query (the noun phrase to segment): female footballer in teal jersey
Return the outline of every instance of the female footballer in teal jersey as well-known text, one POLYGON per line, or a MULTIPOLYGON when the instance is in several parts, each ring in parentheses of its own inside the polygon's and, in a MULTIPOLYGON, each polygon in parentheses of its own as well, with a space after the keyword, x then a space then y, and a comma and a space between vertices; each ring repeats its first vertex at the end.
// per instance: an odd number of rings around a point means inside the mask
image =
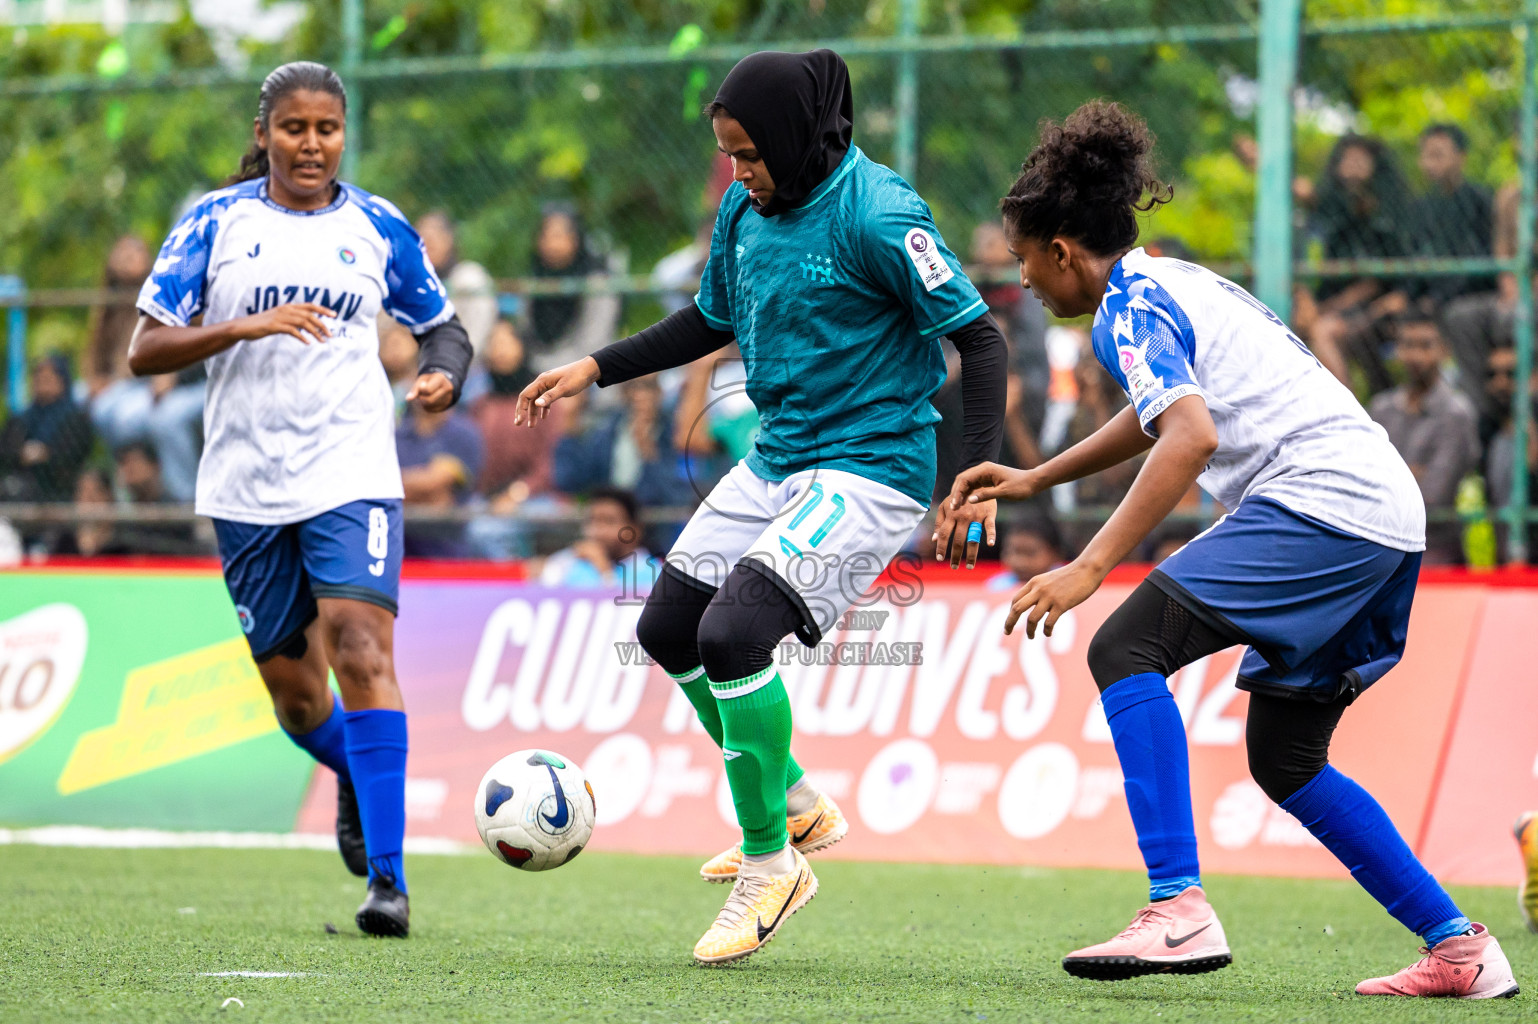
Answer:
MULTIPOLYGON (((590 357, 542 374, 520 396, 519 419, 530 424, 561 397, 697 360, 737 339, 761 427, 752 452, 713 490, 678 539, 637 625, 642 646, 682 686, 709 734, 720 745, 744 841, 704 866, 707 881, 736 881, 724 908, 693 951, 702 964, 736 960, 756 952, 816 891, 818 883, 802 854, 829 847, 848 831, 834 802, 813 790, 790 755, 791 713, 785 689, 773 666, 773 652, 788 633, 813 647, 895 556, 925 515, 935 476, 934 411, 929 402, 946 375, 939 337, 948 335, 961 354, 966 413, 964 466, 987 462, 998 449, 1002 429, 1006 351, 1004 338, 935 227, 928 208, 908 184, 852 146, 852 98, 845 62, 830 50, 801 54, 765 52, 746 57, 728 74, 708 112, 720 149, 731 157, 737 184, 722 199, 696 303, 590 357)), ((993 543, 993 505, 942 511, 938 534, 947 544, 957 523, 966 523, 966 559, 971 566, 984 530, 993 543)))

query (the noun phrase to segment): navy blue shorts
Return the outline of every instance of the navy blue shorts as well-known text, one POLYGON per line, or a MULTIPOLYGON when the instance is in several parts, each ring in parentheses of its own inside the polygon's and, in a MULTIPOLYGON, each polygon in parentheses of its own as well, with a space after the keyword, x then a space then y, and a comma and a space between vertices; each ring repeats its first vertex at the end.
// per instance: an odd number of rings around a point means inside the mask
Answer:
POLYGON ((1148 580, 1212 627, 1242 637, 1248 644, 1236 682, 1240 689, 1285 696, 1307 695, 1324 702, 1358 694, 1385 675, 1402 657, 1422 554, 1400 551, 1354 536, 1264 498, 1249 500, 1159 565, 1148 580))
POLYGON ((279 653, 317 617, 317 597, 363 600, 397 612, 403 545, 402 501, 396 499, 354 501, 295 524, 265 525, 213 519, 225 580, 254 659, 259 663, 279 653))

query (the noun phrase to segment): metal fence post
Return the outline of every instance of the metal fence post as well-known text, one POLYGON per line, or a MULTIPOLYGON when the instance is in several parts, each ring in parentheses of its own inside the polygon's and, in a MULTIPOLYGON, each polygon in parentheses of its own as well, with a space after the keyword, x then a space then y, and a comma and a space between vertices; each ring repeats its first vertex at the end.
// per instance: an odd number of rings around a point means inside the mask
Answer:
POLYGON ((25 407, 27 395, 26 352, 27 310, 23 302, 26 292, 25 282, 18 276, 0 276, 0 301, 4 301, 7 306, 7 360, 6 397, 8 411, 13 415, 25 407))
POLYGON ((355 182, 359 157, 365 141, 363 128, 364 116, 363 81, 358 72, 362 63, 364 22, 364 0, 341 0, 342 44, 341 63, 341 75, 348 93, 349 117, 347 127, 347 137, 340 170, 342 179, 349 182, 355 182))
POLYGON ((1534 321, 1532 276, 1533 272, 1534 219, 1538 209, 1538 126, 1538 73, 1538 0, 1527 0, 1524 13, 1522 83, 1519 136, 1520 198, 1518 211, 1516 264, 1517 302, 1514 319, 1514 341, 1517 355, 1516 386, 1513 401, 1513 481, 1509 514, 1508 555, 1513 564, 1524 564, 1528 558, 1527 542, 1529 487, 1526 452, 1531 429, 1529 383, 1533 369, 1534 321))
POLYGON ((1254 290, 1257 297, 1285 320, 1290 316, 1293 253, 1291 185, 1293 156, 1293 95, 1297 74, 1302 0, 1260 0, 1258 140, 1259 160, 1253 244, 1254 290))
MULTIPOLYGON (((917 128, 916 124, 917 112, 916 71, 917 55, 912 49, 904 49, 898 54, 895 93, 895 137, 894 156, 895 170, 905 180, 913 184, 916 168, 917 128)), ((898 39, 906 42, 916 39, 920 0, 899 0, 898 39)))

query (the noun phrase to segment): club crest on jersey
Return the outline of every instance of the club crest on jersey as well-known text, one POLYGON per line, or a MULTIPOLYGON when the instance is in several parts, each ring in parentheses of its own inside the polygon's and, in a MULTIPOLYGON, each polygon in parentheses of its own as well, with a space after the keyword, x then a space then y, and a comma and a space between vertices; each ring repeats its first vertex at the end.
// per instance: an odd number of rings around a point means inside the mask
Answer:
POLYGON ((346 247, 342 247, 338 249, 338 256, 342 264, 351 265, 356 262, 356 255, 354 251, 346 247))
POLYGON ((809 280, 814 283, 825 284, 834 283, 834 267, 832 258, 828 256, 818 256, 808 252, 806 260, 798 261, 802 281, 809 280))
POLYGON ((948 281, 955 275, 953 269, 940 254, 939 249, 932 236, 926 231, 920 228, 913 228, 906 234, 904 242, 905 251, 915 267, 926 290, 931 291, 948 281))
POLYGON ((250 609, 246 605, 237 604, 235 608, 242 631, 249 636, 254 628, 254 616, 250 609))

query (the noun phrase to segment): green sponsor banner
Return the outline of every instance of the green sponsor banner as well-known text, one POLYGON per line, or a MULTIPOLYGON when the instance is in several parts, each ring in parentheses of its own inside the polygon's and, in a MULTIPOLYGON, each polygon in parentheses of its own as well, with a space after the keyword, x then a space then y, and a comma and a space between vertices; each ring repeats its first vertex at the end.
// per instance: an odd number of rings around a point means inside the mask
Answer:
POLYGON ((314 764, 280 732, 221 579, 217 574, 14 572, 0 574, 0 823, 10 826, 54 824, 208 830, 291 830, 314 764))

